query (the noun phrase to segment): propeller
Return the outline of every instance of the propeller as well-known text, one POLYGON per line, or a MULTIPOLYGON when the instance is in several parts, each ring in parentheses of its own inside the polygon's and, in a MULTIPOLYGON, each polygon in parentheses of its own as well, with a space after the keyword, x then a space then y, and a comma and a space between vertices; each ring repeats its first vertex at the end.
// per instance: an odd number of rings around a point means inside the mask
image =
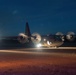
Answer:
POLYGON ((59 37, 63 40, 62 41, 66 40, 64 38, 64 34, 61 32, 57 32, 56 35, 61 36, 59 37))
POLYGON ((28 36, 23 33, 20 33, 18 36, 18 40, 20 43, 24 43, 28 42, 28 36))
POLYGON ((41 37, 40 34, 36 33, 33 33, 31 39, 33 43, 39 43, 41 41, 41 37))
POLYGON ((76 40, 75 39, 75 33, 73 32, 68 32, 66 36, 67 40, 72 41, 76 40))

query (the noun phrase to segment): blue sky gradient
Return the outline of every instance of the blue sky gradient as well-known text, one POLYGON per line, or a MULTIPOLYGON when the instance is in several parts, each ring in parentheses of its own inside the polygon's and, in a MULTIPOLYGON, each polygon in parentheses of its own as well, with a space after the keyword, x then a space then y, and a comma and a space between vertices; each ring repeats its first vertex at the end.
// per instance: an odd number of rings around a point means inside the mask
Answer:
POLYGON ((24 32, 26 20, 27 22, 28 20, 31 31, 31 33, 36 32, 40 33, 41 34, 50 34, 48 33, 55 34, 57 32, 61 32, 65 34, 70 31, 74 31, 76 34, 76 0, 0 0, 0 35, 4 35, 8 36, 17 35, 21 32, 24 32))

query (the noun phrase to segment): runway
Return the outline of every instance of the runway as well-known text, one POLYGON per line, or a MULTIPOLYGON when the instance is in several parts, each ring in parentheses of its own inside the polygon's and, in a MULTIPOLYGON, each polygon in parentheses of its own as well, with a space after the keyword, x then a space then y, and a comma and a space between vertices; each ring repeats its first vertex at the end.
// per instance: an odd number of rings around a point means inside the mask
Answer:
POLYGON ((56 53, 68 53, 72 54, 70 53, 76 54, 76 47, 62 47, 54 48, 56 47, 53 47, 49 48, 28 48, 16 49, 3 50, 0 50, 0 52, 5 52, 9 53, 7 52, 14 53, 30 53, 35 54, 33 53, 39 54, 37 53, 41 54, 45 54, 56 53))
POLYGON ((67 49, 68 48, 58 47, 60 48, 55 49, 57 48, 49 48, 51 49, 47 48, 30 48, 18 49, 0 50, 0 75, 76 75, 76 51, 75 46, 73 49, 72 47, 67 49))

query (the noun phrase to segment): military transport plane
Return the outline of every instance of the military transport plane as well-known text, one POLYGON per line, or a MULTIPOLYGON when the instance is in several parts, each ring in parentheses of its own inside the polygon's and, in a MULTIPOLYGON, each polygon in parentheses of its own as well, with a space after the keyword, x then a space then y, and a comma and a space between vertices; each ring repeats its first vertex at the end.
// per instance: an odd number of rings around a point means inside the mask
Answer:
POLYGON ((26 28, 25 33, 20 33, 18 37, 18 41, 21 43, 33 42, 31 43, 33 43, 35 47, 50 47, 48 48, 53 47, 55 47, 56 48, 60 46, 64 46, 63 45, 66 46, 73 46, 71 45, 75 46, 76 44, 75 45, 76 41, 76 36, 74 32, 68 32, 65 36, 64 34, 60 32, 56 33, 56 35, 54 34, 55 35, 50 34, 52 35, 48 34, 50 35, 41 35, 37 33, 35 33, 31 34, 30 29, 27 21, 26 24, 26 28), (75 42, 75 43, 74 44, 74 42, 75 42), (69 44, 68 45, 68 43, 69 43, 69 44), (64 44, 65 44, 66 45, 64 45, 64 44))
POLYGON ((0 49, 1 47, 3 48, 7 48, 7 47, 9 48, 20 47, 18 48, 23 47, 29 46, 30 48, 30 45, 34 47, 56 47, 60 46, 64 43, 61 38, 60 36, 54 35, 41 35, 37 33, 35 33, 31 34, 30 29, 27 21, 26 24, 25 33, 20 33, 18 34, 20 35, 16 36, 11 37, 13 36, 9 37, 2 37, 1 35, 0 40, 0 49))
POLYGON ((29 22, 26 22, 26 26, 25 33, 20 33, 18 36, 18 40, 20 43, 24 43, 31 42, 33 43, 35 47, 57 47, 63 44, 63 42, 61 38, 59 37, 61 36, 53 35, 41 35, 37 33, 35 33, 31 34, 30 29, 28 23, 29 22))

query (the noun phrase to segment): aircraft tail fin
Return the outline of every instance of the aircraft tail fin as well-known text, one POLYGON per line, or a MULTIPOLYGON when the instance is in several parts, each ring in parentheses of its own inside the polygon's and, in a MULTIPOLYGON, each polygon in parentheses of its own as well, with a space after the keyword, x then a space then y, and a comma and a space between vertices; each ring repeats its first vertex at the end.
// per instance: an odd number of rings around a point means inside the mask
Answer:
POLYGON ((28 36, 31 36, 30 28, 29 27, 28 22, 26 22, 25 34, 28 36))

